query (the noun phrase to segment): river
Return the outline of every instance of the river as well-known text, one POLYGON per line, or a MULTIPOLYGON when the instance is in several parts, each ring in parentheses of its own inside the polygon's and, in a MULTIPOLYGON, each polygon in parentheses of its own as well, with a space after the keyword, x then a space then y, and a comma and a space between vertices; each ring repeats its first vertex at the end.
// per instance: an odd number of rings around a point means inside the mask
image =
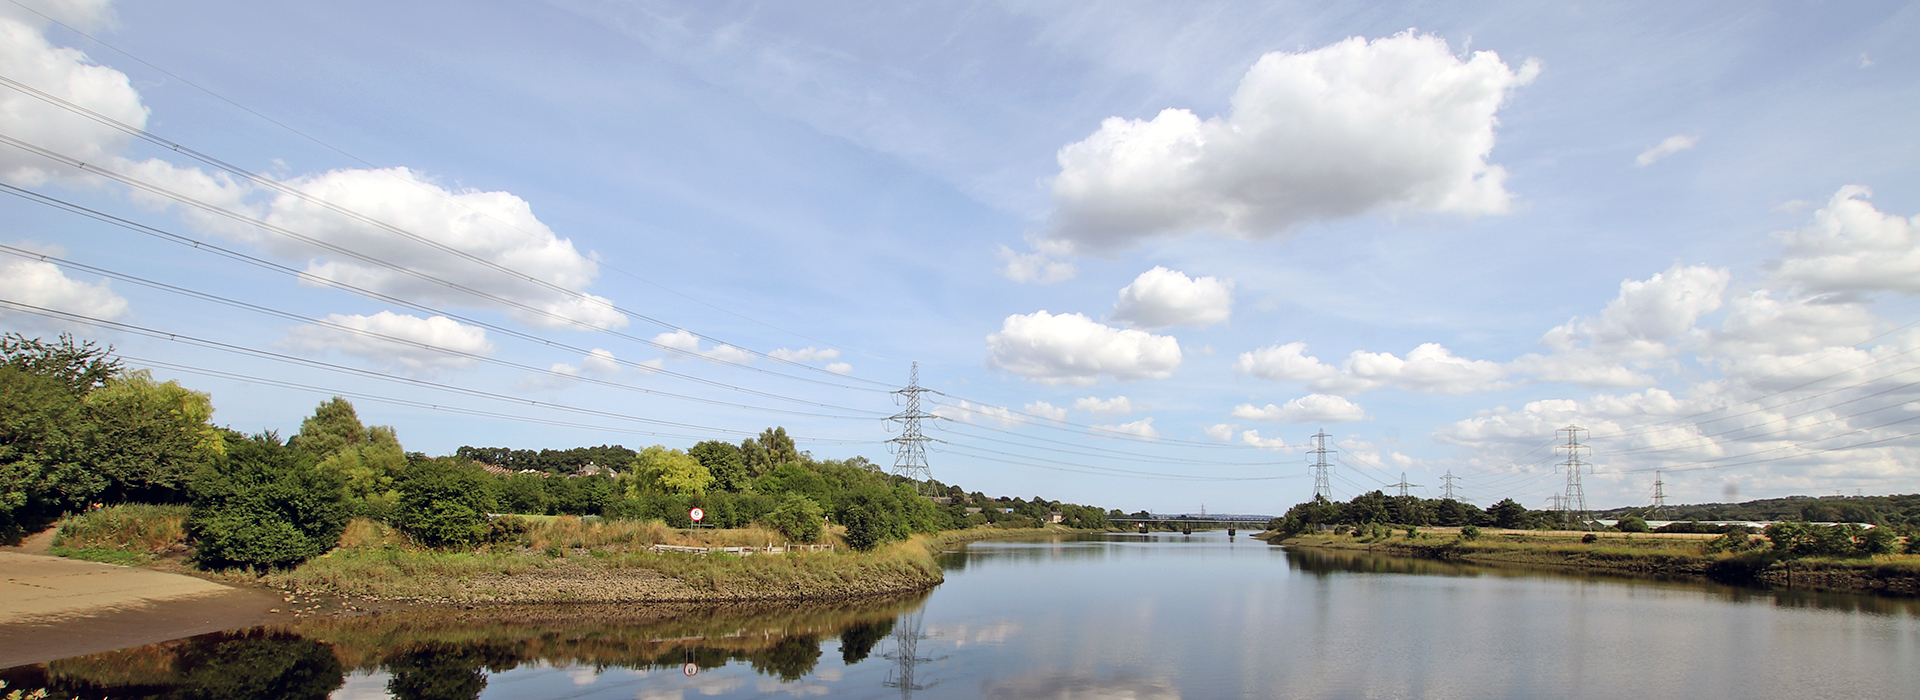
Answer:
POLYGON ((973 543, 943 557, 948 582, 923 596, 848 605, 727 610, 671 619, 623 620, 619 611, 580 609, 559 620, 474 613, 313 623, 289 630, 259 630, 56 662, 43 667, 56 686, 117 697, 550 698, 745 698, 749 697, 1158 699, 1275 698, 1920 698, 1920 602, 1452 564, 1327 551, 1288 551, 1248 537, 1211 534, 1097 535, 973 543))

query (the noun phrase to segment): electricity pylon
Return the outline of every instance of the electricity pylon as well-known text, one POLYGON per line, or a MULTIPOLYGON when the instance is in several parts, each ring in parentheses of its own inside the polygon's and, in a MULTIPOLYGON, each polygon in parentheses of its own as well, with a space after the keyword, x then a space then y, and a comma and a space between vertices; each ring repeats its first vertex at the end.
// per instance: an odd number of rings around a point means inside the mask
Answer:
POLYGON ((1316 500, 1323 497, 1332 500, 1332 496, 1329 477, 1330 466, 1327 461, 1328 450, 1325 445, 1325 439, 1330 436, 1322 430, 1314 435, 1315 447, 1311 452, 1317 459, 1312 467, 1314 475, 1314 496, 1316 500))
POLYGON ((1582 530, 1587 528, 1587 506, 1581 481, 1582 471, 1591 471, 1591 465, 1580 458, 1581 452, 1590 448, 1579 443, 1579 434, 1588 431, 1575 425, 1571 425, 1557 430, 1567 434, 1567 443, 1556 448, 1567 450, 1567 460, 1558 465, 1565 468, 1567 479, 1565 491, 1559 503, 1559 508, 1567 522, 1578 523, 1582 530))
POLYGON ((932 439, 925 436, 920 421, 936 417, 920 409, 921 394, 931 391, 918 385, 918 370, 916 361, 912 366, 909 385, 903 389, 894 391, 896 403, 904 406, 904 410, 886 419, 900 424, 900 435, 888 440, 888 447, 896 456, 892 474, 920 483, 915 489, 923 492, 931 487, 931 471, 926 454, 926 443, 932 439))
POLYGON ((1444 483, 1443 488, 1443 500, 1458 500, 1456 496, 1454 482, 1461 478, 1451 474, 1450 470, 1443 475, 1442 479, 1444 483))

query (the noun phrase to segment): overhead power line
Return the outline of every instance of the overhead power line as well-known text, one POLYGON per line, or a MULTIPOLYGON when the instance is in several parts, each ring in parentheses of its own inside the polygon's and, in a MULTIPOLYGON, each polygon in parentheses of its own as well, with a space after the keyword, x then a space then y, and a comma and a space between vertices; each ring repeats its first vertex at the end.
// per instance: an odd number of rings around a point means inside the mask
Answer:
POLYGON ((83 324, 240 355, 399 384, 432 389, 473 397, 499 401, 519 406, 537 407, 606 418, 708 432, 740 433, 736 430, 642 417, 614 412, 511 396, 482 390, 456 386, 417 378, 398 376, 205 339, 186 334, 170 332, 7 300, 0 298, 0 307, 9 307, 17 311, 48 318, 83 324))
MULTIPOLYGON (((8 0, 15 5, 98 45, 113 51, 244 112, 362 165, 370 171, 387 172, 368 160, 265 114, 191 80, 15 0, 8 0)), ((756 319, 662 285, 598 258, 590 258, 569 247, 568 252, 629 278, 740 319, 806 340, 843 350, 847 348, 756 319)), ((428 192, 454 205, 532 238, 541 239, 538 235, 426 187, 416 181, 408 181, 393 177, 424 192, 428 192)))
MULTIPOLYGON (((667 330, 684 331, 702 340, 734 347, 755 356, 814 372, 880 386, 884 383, 837 373, 735 345, 679 326, 520 271, 315 196, 304 191, 221 160, 1 75, 0 83, 84 117, 242 177, 287 196, 297 198, 360 223, 497 272, 517 283, 525 283, 579 301, 651 323, 667 330)), ((694 355, 694 352, 619 333, 563 315, 516 302, 364 254, 267 223, 66 154, 0 134, 0 141, 78 170, 106 177, 121 183, 215 215, 301 241, 372 264, 498 303, 573 325, 613 333, 663 350, 694 355)), ((740 367, 764 371, 741 363, 719 360, 740 367)))

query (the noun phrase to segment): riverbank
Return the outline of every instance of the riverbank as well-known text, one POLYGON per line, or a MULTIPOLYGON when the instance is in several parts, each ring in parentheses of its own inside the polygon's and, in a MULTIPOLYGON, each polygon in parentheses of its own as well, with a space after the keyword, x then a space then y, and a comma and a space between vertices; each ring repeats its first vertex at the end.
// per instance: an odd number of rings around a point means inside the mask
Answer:
POLYGON ((1386 555, 1499 565, 1521 565, 1698 579, 1730 584, 1905 597, 1920 596, 1920 555, 1886 555, 1854 559, 1805 558, 1784 560, 1767 552, 1709 553, 1701 545, 1710 536, 1650 533, 1597 533, 1594 543, 1580 541, 1590 532, 1485 530, 1474 540, 1463 539, 1453 528, 1422 528, 1412 540, 1401 530, 1388 537, 1371 538, 1342 535, 1313 534, 1284 537, 1275 532, 1256 535, 1276 546, 1366 551, 1386 555))

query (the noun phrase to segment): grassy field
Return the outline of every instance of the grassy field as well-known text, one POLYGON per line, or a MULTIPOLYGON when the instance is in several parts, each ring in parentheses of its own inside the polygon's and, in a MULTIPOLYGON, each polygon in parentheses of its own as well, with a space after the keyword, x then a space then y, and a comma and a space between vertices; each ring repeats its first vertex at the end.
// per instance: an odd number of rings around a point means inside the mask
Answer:
POLYGON ((1765 549, 1741 553, 1709 552, 1705 542, 1713 536, 1654 533, 1593 533, 1597 540, 1589 544, 1581 540, 1590 533, 1575 531, 1484 530, 1477 539, 1463 539, 1455 529, 1422 528, 1410 539, 1402 528, 1384 536, 1314 534, 1269 540, 1290 546, 1360 550, 1392 555, 1493 564, 1513 564, 1671 576, 1696 577, 1729 583, 1906 596, 1920 595, 1920 555, 1879 555, 1874 557, 1781 559, 1765 549))

